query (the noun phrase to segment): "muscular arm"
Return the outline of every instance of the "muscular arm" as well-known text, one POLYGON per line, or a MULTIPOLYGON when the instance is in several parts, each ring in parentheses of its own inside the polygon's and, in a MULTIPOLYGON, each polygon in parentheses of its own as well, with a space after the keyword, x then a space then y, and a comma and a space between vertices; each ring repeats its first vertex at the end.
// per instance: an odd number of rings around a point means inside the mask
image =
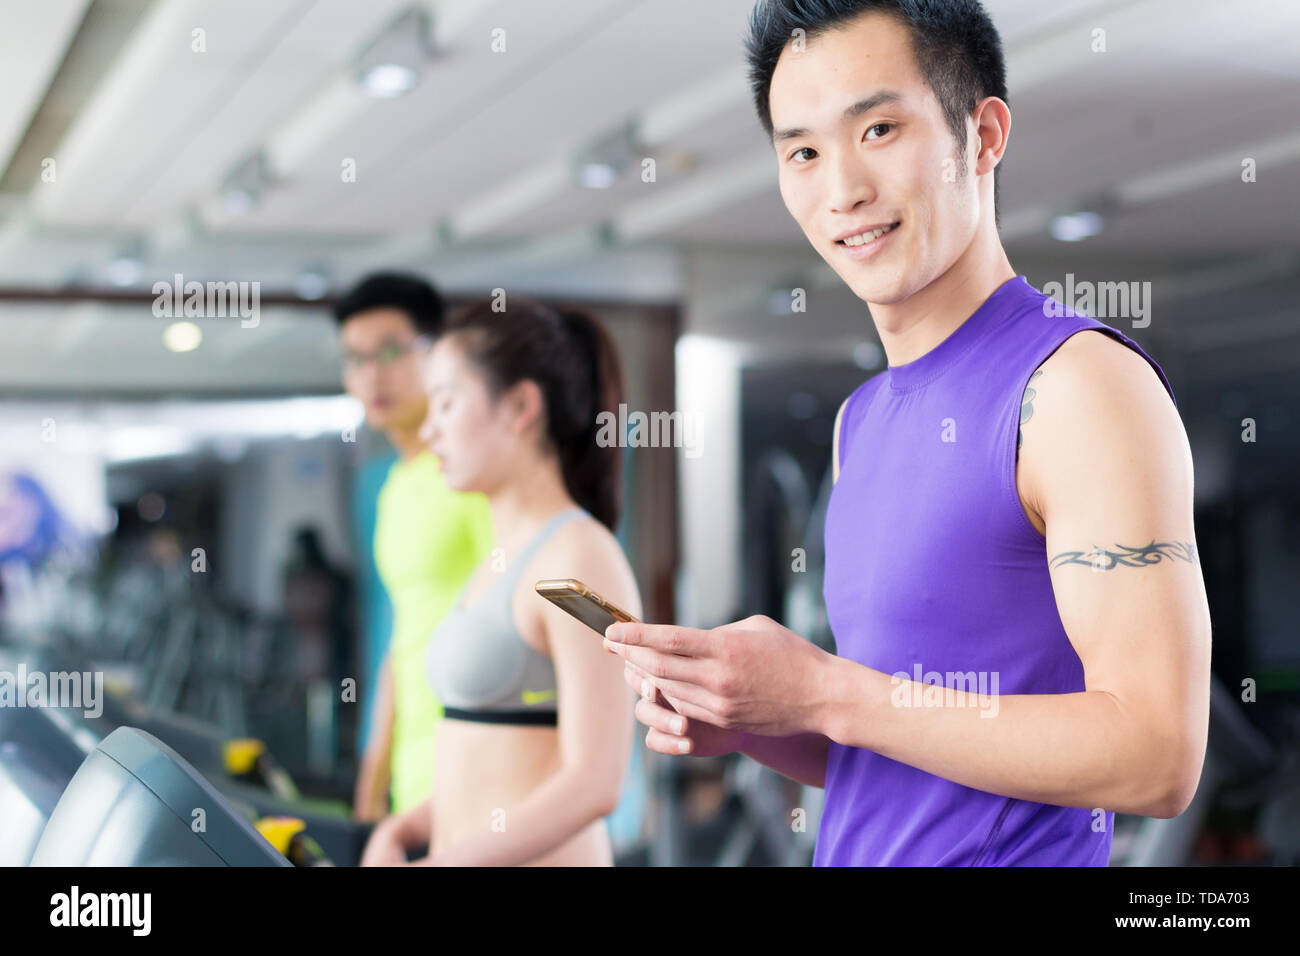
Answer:
POLYGON ((1046 559, 1062 624, 1083 666, 1086 690, 1068 695, 999 695, 995 718, 985 719, 974 696, 956 692, 956 706, 893 707, 889 675, 837 659, 826 724, 834 740, 881 754, 976 789, 1050 804, 1167 817, 1182 813, 1196 789, 1205 752, 1208 723, 1210 620, 1192 527, 1192 459, 1181 420, 1157 376, 1141 356, 1102 334, 1072 336, 1044 365, 1034 384, 1032 421, 1022 414, 1019 465, 1029 478, 1027 495, 1046 526, 1046 559))

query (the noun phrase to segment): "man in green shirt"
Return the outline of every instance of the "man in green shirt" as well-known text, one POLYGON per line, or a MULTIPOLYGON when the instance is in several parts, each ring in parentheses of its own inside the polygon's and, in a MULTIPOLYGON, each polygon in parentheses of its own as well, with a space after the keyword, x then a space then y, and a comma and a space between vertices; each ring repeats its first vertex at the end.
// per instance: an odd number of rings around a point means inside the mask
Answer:
POLYGON ((371 728, 356 787, 353 811, 358 819, 377 820, 390 812, 400 813, 420 803, 432 793, 433 742, 443 709, 426 685, 424 645, 476 567, 488 556, 492 539, 490 514, 485 495, 452 491, 445 484, 437 461, 417 436, 428 410, 420 374, 418 339, 439 334, 445 310, 440 295, 428 282, 411 275, 380 273, 364 278, 336 307, 343 353, 343 382, 347 392, 362 403, 369 426, 384 433, 398 453, 378 496, 374 548, 376 565, 393 607, 393 629, 380 674, 371 728))

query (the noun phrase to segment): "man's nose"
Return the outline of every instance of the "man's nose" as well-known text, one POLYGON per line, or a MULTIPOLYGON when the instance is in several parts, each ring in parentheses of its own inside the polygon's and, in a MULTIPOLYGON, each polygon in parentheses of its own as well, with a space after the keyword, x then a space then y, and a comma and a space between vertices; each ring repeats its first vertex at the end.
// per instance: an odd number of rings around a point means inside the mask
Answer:
POLYGON ((861 158, 851 150, 836 150, 829 162, 828 198, 831 212, 851 212, 864 201, 869 203, 874 199, 875 193, 870 183, 871 177, 868 170, 864 169, 861 158))

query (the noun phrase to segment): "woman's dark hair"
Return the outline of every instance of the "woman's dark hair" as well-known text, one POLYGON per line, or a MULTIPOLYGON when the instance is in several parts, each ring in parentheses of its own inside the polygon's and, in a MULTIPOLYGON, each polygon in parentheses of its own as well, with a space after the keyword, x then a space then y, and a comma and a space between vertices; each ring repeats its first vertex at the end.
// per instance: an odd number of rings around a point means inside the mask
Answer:
MULTIPOLYGON (((758 0, 751 14, 745 48, 752 92, 759 117, 770 139, 775 131, 770 112, 770 84, 779 58, 796 30, 802 30, 807 42, 868 12, 889 14, 909 29, 914 56, 919 70, 939 102, 956 141, 958 158, 963 156, 966 148, 966 122, 978 101, 990 95, 1008 102, 1005 65, 1000 35, 979 0, 758 0)), ((995 224, 1000 223, 998 208, 999 164, 994 171, 995 224)))
POLYGON ((523 379, 535 382, 544 397, 547 435, 556 449, 566 487, 572 499, 613 532, 617 529, 621 511, 623 450, 620 442, 598 442, 599 414, 606 411, 617 417, 623 397, 622 365, 609 333, 595 316, 577 307, 556 310, 538 302, 512 297, 506 310, 496 312, 492 298, 473 304, 449 316, 443 337, 453 337, 487 378, 489 393, 495 398, 523 379))
POLYGON ((435 287, 417 275, 393 272, 381 272, 367 275, 337 303, 333 312, 340 326, 356 314, 374 309, 391 308, 405 312, 418 334, 436 336, 442 330, 445 312, 444 301, 435 287))

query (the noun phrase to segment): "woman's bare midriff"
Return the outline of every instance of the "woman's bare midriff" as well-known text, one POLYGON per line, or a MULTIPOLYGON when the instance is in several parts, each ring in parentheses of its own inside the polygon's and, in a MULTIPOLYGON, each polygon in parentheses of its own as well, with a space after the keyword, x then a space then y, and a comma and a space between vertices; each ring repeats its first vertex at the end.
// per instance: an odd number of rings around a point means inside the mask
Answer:
MULTIPOLYGON (((518 726, 443 719, 436 734, 431 829, 433 854, 487 833, 500 840, 511 840, 511 811, 525 801, 529 794, 560 768, 558 731, 552 727, 518 726)), ((598 818, 551 852, 522 865, 543 866, 612 866, 612 851, 604 819, 598 818)))

